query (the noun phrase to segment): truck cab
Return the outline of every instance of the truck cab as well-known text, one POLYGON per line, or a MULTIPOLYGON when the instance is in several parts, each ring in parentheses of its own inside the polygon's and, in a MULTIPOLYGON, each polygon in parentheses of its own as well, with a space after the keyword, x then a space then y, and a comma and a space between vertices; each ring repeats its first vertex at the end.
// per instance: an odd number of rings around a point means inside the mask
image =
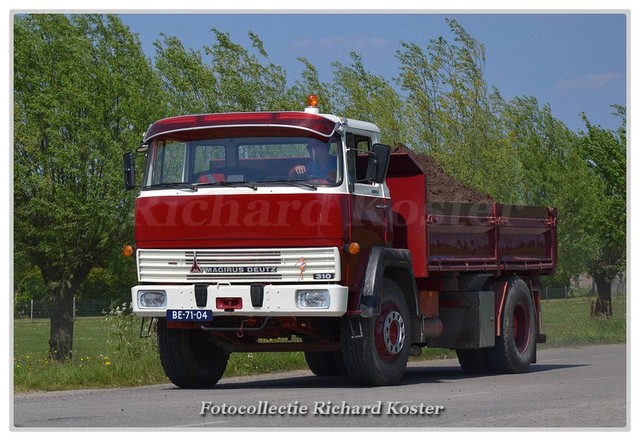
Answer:
MULTIPOLYGON (((390 197, 384 180, 391 149, 379 143, 381 134, 375 124, 323 114, 312 103, 302 112, 266 112, 177 116, 161 120, 149 126, 138 151, 146 156, 139 197, 136 201, 135 231, 136 255, 139 284, 131 289, 134 314, 159 320, 160 336, 174 332, 202 335, 200 346, 212 342, 224 352, 256 350, 298 350, 333 352, 339 349, 340 318, 358 310, 358 294, 364 281, 362 256, 367 256, 373 247, 392 244, 390 197)), ((125 157, 127 188, 135 188, 133 155, 125 157)), ((173 357, 172 350, 160 343, 161 358, 173 357)), ((184 381, 168 375, 178 383, 188 385, 194 380, 184 381)))

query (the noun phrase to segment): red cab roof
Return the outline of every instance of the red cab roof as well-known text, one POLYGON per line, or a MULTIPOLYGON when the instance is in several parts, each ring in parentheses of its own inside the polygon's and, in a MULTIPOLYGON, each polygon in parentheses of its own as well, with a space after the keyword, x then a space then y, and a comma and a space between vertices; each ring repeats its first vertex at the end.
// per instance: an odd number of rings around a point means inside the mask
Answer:
POLYGON ((240 113, 228 113, 208 114, 188 115, 172 117, 160 120, 151 125, 144 136, 144 142, 159 135, 164 135, 181 132, 182 136, 187 134, 183 132, 222 128, 237 127, 276 127, 301 129, 323 137, 331 137, 336 129, 336 122, 320 115, 302 112, 242 112, 240 113))

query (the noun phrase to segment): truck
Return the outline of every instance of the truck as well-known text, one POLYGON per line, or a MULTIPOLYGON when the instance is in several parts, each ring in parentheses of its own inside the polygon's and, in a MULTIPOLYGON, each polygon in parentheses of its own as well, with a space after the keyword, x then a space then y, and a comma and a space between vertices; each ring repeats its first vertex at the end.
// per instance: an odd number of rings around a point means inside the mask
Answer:
POLYGON ((541 277, 554 273, 557 259, 557 213, 555 208, 500 204, 490 199, 472 202, 429 200, 427 173, 411 151, 382 144, 380 129, 373 123, 321 113, 315 96, 310 94, 305 109, 298 111, 219 113, 168 117, 150 125, 136 151, 124 155, 125 188, 139 190, 135 205, 134 246, 128 250, 136 259, 138 284, 131 289, 133 313, 142 318, 141 335, 155 331, 161 364, 169 380, 180 388, 209 388, 222 378, 231 352, 302 351, 309 368, 317 376, 343 375, 364 386, 393 385, 401 380, 410 355, 419 355, 423 348, 453 348, 464 372, 471 374, 525 373, 537 359, 537 344, 546 342, 541 329, 541 277), (143 177, 136 177, 136 161, 144 156, 143 177))

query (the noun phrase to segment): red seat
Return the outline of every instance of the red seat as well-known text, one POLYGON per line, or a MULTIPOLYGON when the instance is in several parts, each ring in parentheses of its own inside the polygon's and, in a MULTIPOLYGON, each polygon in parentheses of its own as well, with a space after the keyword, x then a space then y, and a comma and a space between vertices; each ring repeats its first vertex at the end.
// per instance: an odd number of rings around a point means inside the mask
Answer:
POLYGON ((198 181, 199 183, 216 182, 224 182, 225 178, 225 177, 224 173, 208 173, 210 174, 206 174, 199 176, 198 181))

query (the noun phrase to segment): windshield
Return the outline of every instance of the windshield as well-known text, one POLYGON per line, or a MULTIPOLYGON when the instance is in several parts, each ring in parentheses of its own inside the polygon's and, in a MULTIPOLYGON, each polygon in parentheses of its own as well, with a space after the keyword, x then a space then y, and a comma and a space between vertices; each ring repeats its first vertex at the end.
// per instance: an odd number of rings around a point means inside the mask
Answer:
POLYGON ((148 154, 143 188, 171 185, 188 185, 193 187, 203 185, 220 185, 238 183, 272 183, 287 184, 304 183, 316 185, 337 185, 341 180, 341 171, 340 138, 336 135, 327 142, 311 137, 264 136, 239 138, 235 137, 192 140, 185 140, 166 138, 157 138, 152 142, 148 154))

